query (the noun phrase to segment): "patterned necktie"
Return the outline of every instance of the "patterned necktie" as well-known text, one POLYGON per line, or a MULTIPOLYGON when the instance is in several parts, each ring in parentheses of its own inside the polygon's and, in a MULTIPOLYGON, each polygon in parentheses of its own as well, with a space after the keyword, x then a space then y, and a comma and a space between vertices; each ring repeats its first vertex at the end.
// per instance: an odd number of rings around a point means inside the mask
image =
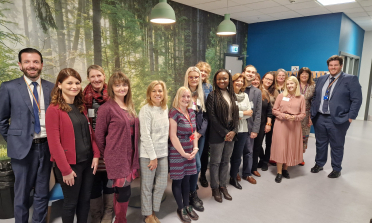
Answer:
POLYGON ((40 125, 39 112, 39 108, 37 103, 39 102, 38 96, 38 92, 37 89, 38 83, 36 82, 32 82, 32 83, 34 87, 33 92, 34 96, 33 107, 35 121, 34 130, 36 134, 40 133, 41 129, 40 125), (36 98, 36 102, 35 100, 36 98))
POLYGON ((330 94, 331 86, 330 88, 331 82, 332 84, 335 79, 334 77, 331 77, 329 83, 329 84, 326 90, 325 95, 325 97, 328 99, 322 99, 324 100, 323 103, 323 108, 322 106, 323 113, 327 113, 328 111, 329 104, 330 94))

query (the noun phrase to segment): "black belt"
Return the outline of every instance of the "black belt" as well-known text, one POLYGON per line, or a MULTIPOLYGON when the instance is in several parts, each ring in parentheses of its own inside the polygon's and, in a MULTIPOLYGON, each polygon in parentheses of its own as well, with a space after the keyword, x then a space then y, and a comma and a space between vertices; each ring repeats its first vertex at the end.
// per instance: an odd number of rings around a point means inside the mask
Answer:
POLYGON ((47 138, 37 138, 32 140, 34 141, 31 143, 36 144, 41 144, 47 142, 47 138))

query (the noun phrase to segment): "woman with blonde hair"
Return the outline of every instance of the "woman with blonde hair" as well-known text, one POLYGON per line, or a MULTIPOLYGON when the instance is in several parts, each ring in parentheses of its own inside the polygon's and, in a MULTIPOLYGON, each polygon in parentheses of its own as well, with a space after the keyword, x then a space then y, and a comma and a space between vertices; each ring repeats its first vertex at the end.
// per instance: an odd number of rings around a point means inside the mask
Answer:
POLYGON ((287 72, 287 71, 281 68, 277 70, 275 77, 275 87, 279 94, 284 92, 285 87, 285 83, 288 77, 287 72))
POLYGON ((146 98, 146 104, 141 109, 139 113, 140 129, 140 157, 141 179, 141 211, 146 223, 160 222, 154 213, 160 211, 161 200, 167 185, 168 167, 168 148, 169 126, 167 100, 167 91, 165 83, 162 81, 155 80, 150 83, 147 89, 146 98))
POLYGON ((189 205, 190 181, 190 176, 197 174, 195 156, 198 151, 198 141, 196 127, 196 117, 194 111, 190 108, 192 105, 192 100, 191 91, 185 87, 180 87, 177 92, 172 105, 173 107, 169 113, 169 126, 170 124, 169 133, 170 137, 169 150, 169 161, 170 177, 172 180, 172 191, 178 207, 177 214, 182 222, 191 222, 190 218, 197 221, 199 217, 193 209, 193 206, 189 205))
POLYGON ((199 198, 196 191, 197 187, 197 183, 198 177, 201 167, 201 163, 200 158, 203 152, 205 140, 205 136, 208 124, 208 121, 205 106, 205 99, 203 90, 202 85, 202 80, 201 73, 197 67, 189 67, 186 72, 185 77, 184 86, 190 89, 192 97, 192 104, 191 108, 193 109, 196 116, 196 127, 198 142, 198 147, 199 149, 195 157, 197 170, 197 174, 190 176, 190 204, 198 211, 204 211, 203 202, 199 198))
POLYGON ((277 97, 273 109, 273 113, 276 117, 276 121, 273 132, 273 136, 271 150, 271 155, 270 159, 276 161, 277 165, 277 175, 275 179, 276 183, 280 183, 283 177, 289 179, 290 177, 288 170, 287 171, 288 166, 298 165, 303 159, 303 146, 301 122, 305 116, 305 100, 303 95, 301 95, 299 83, 296 77, 292 76, 287 79, 285 85, 284 92, 277 97))
POLYGON ((97 122, 95 134, 98 147, 105 162, 106 166, 109 183, 115 190, 114 200, 115 220, 116 223, 127 223, 126 215, 128 206, 128 202, 131 194, 131 183, 137 176, 137 171, 139 168, 138 143, 139 139, 139 120, 135 111, 132 96, 130 81, 127 76, 120 72, 115 72, 110 78, 108 82, 108 92, 110 99, 98 109, 97 122))

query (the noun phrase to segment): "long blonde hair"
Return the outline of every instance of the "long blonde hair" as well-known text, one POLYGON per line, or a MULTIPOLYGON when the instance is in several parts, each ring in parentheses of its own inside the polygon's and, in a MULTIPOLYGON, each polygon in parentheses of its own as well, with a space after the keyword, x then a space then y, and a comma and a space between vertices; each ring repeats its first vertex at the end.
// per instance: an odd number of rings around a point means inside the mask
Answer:
MULTIPOLYGON (((172 104, 173 107, 177 109, 179 108, 179 101, 182 94, 186 91, 190 92, 190 93, 191 95, 191 91, 188 89, 190 88, 184 87, 180 87, 177 92, 172 104)), ((188 108, 192 106, 192 100, 190 100, 189 103, 188 108)))
POLYGON ((200 71, 200 69, 205 68, 205 70, 207 74, 207 79, 206 77, 204 81, 202 82, 204 83, 209 83, 209 79, 208 81, 210 74, 211 70, 211 66, 206 62, 200 61, 195 65, 200 71))
POLYGON ((284 87, 283 96, 287 97, 289 93, 287 89, 287 82, 290 81, 294 82, 296 85, 295 95, 296 97, 301 96, 301 94, 298 80, 297 79, 295 76, 290 76, 292 77, 287 78, 285 82, 284 87))
POLYGON ((167 92, 166 85, 163 81, 157 80, 155 80, 150 83, 147 89, 146 96, 146 101, 150 106, 154 106, 154 105, 151 99, 151 95, 152 91, 155 87, 155 86, 160 85, 163 89, 163 95, 164 97, 161 103, 161 108, 164 110, 166 110, 167 106, 168 98, 167 92))
POLYGON ((132 94, 131 90, 130 81, 128 77, 123 73, 119 71, 118 71, 111 75, 110 79, 109 77, 108 86, 108 93, 111 99, 115 100, 115 95, 113 89, 113 85, 120 83, 123 83, 128 85, 128 91, 124 98, 124 102, 127 107, 129 114, 135 117, 136 117, 136 113, 132 99, 132 94))
POLYGON ((191 90, 189 86, 189 80, 188 76, 190 72, 197 72, 199 76, 199 81, 198 85, 196 89, 197 95, 198 93, 198 98, 201 104, 202 111, 205 112, 206 110, 204 100, 204 92, 202 86, 202 79, 200 70, 196 67, 189 67, 186 72, 185 77, 184 83, 184 87, 186 87, 190 89, 190 93, 191 91, 191 90))

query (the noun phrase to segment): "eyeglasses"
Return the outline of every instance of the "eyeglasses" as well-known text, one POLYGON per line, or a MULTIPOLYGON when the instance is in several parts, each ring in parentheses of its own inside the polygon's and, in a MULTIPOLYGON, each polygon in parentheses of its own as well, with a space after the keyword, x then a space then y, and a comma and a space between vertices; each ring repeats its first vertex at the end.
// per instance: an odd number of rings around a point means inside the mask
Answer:
POLYGON ((191 80, 198 80, 200 78, 198 76, 194 77, 191 76, 187 77, 191 80))
POLYGON ((274 82, 273 81, 273 79, 270 79, 265 77, 264 79, 268 81, 274 82))

